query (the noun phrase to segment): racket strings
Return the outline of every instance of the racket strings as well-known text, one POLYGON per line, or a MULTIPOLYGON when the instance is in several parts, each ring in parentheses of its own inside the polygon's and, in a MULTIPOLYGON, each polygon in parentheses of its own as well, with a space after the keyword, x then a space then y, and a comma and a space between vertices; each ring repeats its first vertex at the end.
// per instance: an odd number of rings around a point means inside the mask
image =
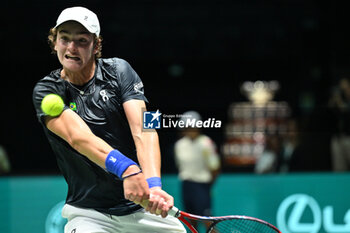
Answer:
POLYGON ((213 224, 211 228, 208 231, 208 233, 274 233, 278 232, 273 228, 263 223, 247 219, 227 219, 213 224))

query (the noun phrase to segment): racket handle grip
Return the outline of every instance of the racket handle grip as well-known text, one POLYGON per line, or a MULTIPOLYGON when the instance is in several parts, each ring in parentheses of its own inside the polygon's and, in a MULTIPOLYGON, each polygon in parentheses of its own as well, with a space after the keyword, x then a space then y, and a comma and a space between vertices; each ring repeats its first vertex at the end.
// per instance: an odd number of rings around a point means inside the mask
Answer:
POLYGON ((179 209, 177 207, 173 206, 168 212, 168 215, 175 217, 179 217, 180 213, 179 209))
MULTIPOLYGON (((179 209, 177 207, 173 206, 168 212, 168 215, 175 217, 179 217, 180 213, 179 209)), ((141 206, 146 209, 148 204, 149 200, 143 200, 142 203, 140 203, 141 206)))

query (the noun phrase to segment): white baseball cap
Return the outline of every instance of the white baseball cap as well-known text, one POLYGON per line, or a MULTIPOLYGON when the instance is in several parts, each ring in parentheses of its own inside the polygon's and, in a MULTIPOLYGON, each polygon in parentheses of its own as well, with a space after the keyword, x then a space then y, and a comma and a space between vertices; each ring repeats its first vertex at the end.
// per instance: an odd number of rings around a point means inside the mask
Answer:
POLYGON ((58 18, 56 22, 56 26, 53 28, 56 28, 63 23, 69 21, 74 21, 78 22, 84 26, 88 31, 99 36, 100 32, 100 26, 99 21, 96 14, 88 9, 83 7, 70 7, 72 8, 67 8, 62 11, 58 18))
POLYGON ((201 115, 197 112, 192 110, 190 111, 184 112, 182 115, 181 120, 184 121, 189 120, 187 119, 192 120, 198 121, 201 120, 201 115))

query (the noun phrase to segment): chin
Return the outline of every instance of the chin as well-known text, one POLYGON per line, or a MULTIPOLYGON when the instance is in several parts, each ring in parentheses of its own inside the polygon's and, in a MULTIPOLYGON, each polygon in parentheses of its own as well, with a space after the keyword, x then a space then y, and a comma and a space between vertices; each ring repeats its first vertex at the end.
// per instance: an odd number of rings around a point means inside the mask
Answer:
POLYGON ((72 72, 77 72, 81 71, 83 67, 81 65, 75 64, 63 64, 64 69, 68 70, 72 72))

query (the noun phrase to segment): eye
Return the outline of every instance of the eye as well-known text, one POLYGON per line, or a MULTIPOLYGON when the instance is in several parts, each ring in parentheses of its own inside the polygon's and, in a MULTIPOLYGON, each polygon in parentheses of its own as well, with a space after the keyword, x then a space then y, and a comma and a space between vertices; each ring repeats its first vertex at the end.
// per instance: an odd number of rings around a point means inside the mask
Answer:
POLYGON ((88 41, 86 40, 88 39, 83 38, 79 39, 79 42, 82 43, 86 43, 88 41))
POLYGON ((66 42, 67 41, 69 41, 69 38, 66 36, 62 36, 60 39, 66 42))

